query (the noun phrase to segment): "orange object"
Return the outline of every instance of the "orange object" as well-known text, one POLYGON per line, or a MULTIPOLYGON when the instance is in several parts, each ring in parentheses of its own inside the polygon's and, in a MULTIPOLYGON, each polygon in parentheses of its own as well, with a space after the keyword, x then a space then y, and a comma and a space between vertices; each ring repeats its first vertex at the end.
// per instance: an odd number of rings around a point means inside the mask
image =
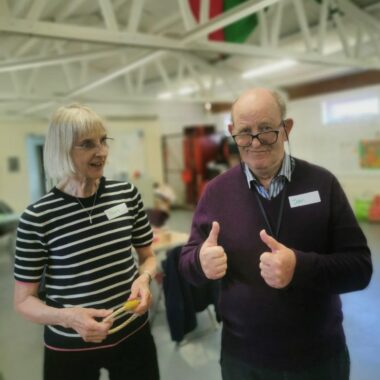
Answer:
POLYGON ((376 195, 373 200, 369 208, 368 216, 368 220, 371 222, 380 222, 380 195, 376 195))

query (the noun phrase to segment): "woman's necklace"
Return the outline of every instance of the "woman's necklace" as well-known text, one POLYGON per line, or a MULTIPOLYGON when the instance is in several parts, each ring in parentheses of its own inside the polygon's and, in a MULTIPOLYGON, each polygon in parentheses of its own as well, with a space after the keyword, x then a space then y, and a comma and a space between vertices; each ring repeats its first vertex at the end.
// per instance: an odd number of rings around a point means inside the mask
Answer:
POLYGON ((95 205, 97 196, 98 188, 97 189, 95 193, 93 204, 89 213, 87 210, 79 199, 79 198, 76 197, 76 198, 78 202, 86 213, 87 213, 89 217, 89 221, 91 225, 92 223, 92 215, 95 205))

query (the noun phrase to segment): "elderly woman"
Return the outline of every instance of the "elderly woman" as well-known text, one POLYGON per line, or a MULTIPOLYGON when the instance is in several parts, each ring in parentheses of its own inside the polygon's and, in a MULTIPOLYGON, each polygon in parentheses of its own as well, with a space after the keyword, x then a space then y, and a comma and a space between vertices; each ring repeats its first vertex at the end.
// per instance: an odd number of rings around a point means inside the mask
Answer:
POLYGON ((75 104, 59 108, 52 116, 45 143, 44 162, 47 175, 59 183, 43 197, 24 211, 18 227, 15 266, 15 309, 26 319, 45 325, 44 334, 45 343, 44 380, 88 380, 99 379, 100 368, 106 368, 111 379, 159 379, 155 344, 150 331, 147 312, 151 302, 150 282, 156 270, 156 261, 151 247, 152 231, 147 219, 139 192, 132 184, 108 180, 102 176, 109 149, 109 139, 104 124, 100 117, 88 107, 75 104), (134 312, 137 317, 127 324, 130 315, 123 313, 117 317, 111 316, 112 312, 133 298, 140 301, 134 312), (46 303, 37 296, 42 277, 45 281, 46 303), (132 246, 136 250, 139 263, 138 267, 132 253, 132 246))

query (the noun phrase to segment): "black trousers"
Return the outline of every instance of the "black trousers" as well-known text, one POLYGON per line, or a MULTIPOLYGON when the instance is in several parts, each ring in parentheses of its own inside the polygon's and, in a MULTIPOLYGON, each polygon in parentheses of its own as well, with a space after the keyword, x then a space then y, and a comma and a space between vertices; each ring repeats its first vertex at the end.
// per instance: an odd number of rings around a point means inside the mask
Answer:
POLYGON ((253 367, 246 363, 227 355, 222 352, 221 359, 222 379, 225 380, 307 380, 349 380, 350 364, 348 349, 346 348, 338 354, 315 366, 314 367, 299 371, 278 371, 269 369, 257 368, 253 367))
POLYGON ((100 376, 100 369, 104 368, 108 370, 110 380, 159 380, 159 374, 156 347, 148 325, 146 325, 141 330, 125 340, 113 348, 75 352, 65 352, 57 351, 45 348, 44 367, 44 380, 98 380, 100 376))

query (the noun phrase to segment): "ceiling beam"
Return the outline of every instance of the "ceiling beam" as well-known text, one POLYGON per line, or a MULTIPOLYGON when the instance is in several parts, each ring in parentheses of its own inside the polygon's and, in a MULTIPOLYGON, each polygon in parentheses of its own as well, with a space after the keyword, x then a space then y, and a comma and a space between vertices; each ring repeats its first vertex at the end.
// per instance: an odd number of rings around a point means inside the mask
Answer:
MULTIPOLYGON (((95 80, 85 84, 71 91, 63 96, 64 99, 69 99, 80 95, 115 79, 122 75, 126 74, 162 56, 165 53, 162 51, 156 51, 142 54, 141 56, 137 58, 125 65, 95 80)), ((28 114, 42 110, 50 107, 55 105, 55 101, 49 101, 42 104, 35 105, 24 110, 23 113, 28 114)))
MULTIPOLYGON (((197 43, 198 49, 202 48, 202 51, 223 52, 227 54, 234 54, 244 56, 251 56, 257 58, 265 58, 284 59, 285 56, 288 59, 293 59, 305 63, 323 65, 375 69, 380 69, 380 63, 377 58, 375 62, 371 62, 370 59, 363 61, 363 59, 354 59, 342 58, 334 56, 320 56, 317 52, 299 53, 281 48, 268 48, 251 45, 238 44, 226 42, 221 42, 215 43, 207 41, 197 43)), ((189 51, 194 49, 191 45, 189 51)))
MULTIPOLYGON (((278 45, 283 15, 284 2, 280 2, 275 5, 275 13, 273 18, 273 22, 271 28, 270 37, 270 41, 271 47, 277 47, 278 45)), ((267 20, 267 17, 264 10, 260 11, 262 14, 261 18, 267 20)), ((267 31, 267 35, 269 36, 269 32, 267 31)), ((268 28, 268 23, 266 23, 266 24, 268 28)))
MULTIPOLYGON (((165 50, 159 50, 147 53, 131 62, 130 63, 107 74, 102 77, 88 83, 66 94, 64 98, 72 98, 89 91, 133 70, 157 59, 161 57, 165 54, 165 50)), ((214 28, 218 28, 222 25, 227 25, 236 20, 237 15, 238 13, 242 18, 244 9, 244 15, 250 8, 250 11, 258 11, 270 3, 274 3, 280 0, 264 0, 259 3, 255 2, 255 6, 253 9, 252 5, 253 1, 248 1, 244 7, 238 6, 238 10, 233 9, 221 16, 217 17, 209 22, 213 24, 213 28, 203 25, 186 34, 177 44, 181 46, 188 43, 202 35, 207 35, 214 28)), ((49 107, 53 104, 50 102, 45 102, 47 103, 37 105, 24 110, 24 113, 29 114, 49 107)))
POLYGON ((200 6, 200 14, 199 18, 200 24, 201 24, 205 23, 209 21, 210 1, 211 0, 202 0, 200 6))
POLYGON ((47 0, 34 0, 28 12, 26 17, 28 21, 34 22, 38 20, 40 17, 42 12, 45 7, 46 3, 47 0))
POLYGON ((327 26, 328 16, 329 4, 329 0, 323 0, 320 9, 319 17, 318 36, 318 50, 319 54, 323 54, 324 50, 324 44, 326 40, 327 26))
POLYGON ((0 14, 5 18, 10 18, 10 10, 8 5, 7 0, 0 0, 0 14))
POLYGON ((74 14, 77 9, 86 1, 84 0, 76 0, 74 1, 66 2, 62 3, 64 4, 64 8, 59 11, 56 18, 57 21, 61 21, 69 17, 73 14, 74 14))
POLYGON ((379 20, 375 18, 368 13, 357 7, 352 1, 344 0, 336 0, 338 5, 341 10, 349 15, 354 19, 358 20, 365 25, 373 29, 376 33, 380 33, 380 25, 379 20))
POLYGON ((303 35, 307 51, 312 51, 313 49, 312 39, 311 37, 307 19, 305 12, 304 6, 302 0, 293 0, 293 4, 295 8, 298 21, 302 35, 303 35))
MULTIPOLYGON (((302 62, 314 64, 347 66, 352 67, 374 69, 380 68, 380 63, 363 62, 363 60, 326 57, 316 53, 297 53, 278 48, 274 49, 251 45, 239 44, 224 42, 215 42, 205 41, 190 45, 184 46, 184 42, 159 36, 149 36, 137 33, 135 34, 109 32, 95 28, 56 25, 52 23, 37 22, 36 30, 26 22, 18 20, 11 24, 4 22, 0 17, 0 30, 6 31, 23 30, 25 33, 38 35, 45 34, 45 36, 61 36, 65 35, 65 39, 70 38, 78 39, 95 42, 107 42, 113 44, 126 45, 169 50, 188 51, 212 51, 217 53, 234 54, 245 56, 251 56, 257 58, 274 58, 276 59, 286 57, 292 59, 298 60, 302 62), (38 27, 43 25, 42 30, 38 27)), ((185 39, 185 41, 190 41, 194 39, 190 34, 185 39)), ((195 32, 198 39, 200 36, 198 28, 195 32)), ((209 34, 208 29, 203 28, 203 33, 209 34)))
MULTIPOLYGON (((135 93, 130 94, 130 95, 122 97, 109 97, 101 98, 91 97, 86 97, 86 104, 92 103, 111 104, 120 104, 124 105, 127 103, 144 103, 148 102, 157 103, 167 102, 176 103, 203 103, 208 101, 215 102, 230 102, 230 97, 222 93, 220 93, 210 98, 210 96, 203 96, 195 94, 192 98, 184 97, 179 96, 169 100, 159 100, 156 96, 148 95, 138 95, 135 93)), ((68 98, 60 96, 37 96, 34 94, 23 94, 19 96, 11 96, 8 94, 0 94, 0 103, 25 102, 32 103, 41 102, 36 105, 30 107, 30 108, 34 107, 37 111, 38 107, 41 110, 55 106, 59 103, 66 103, 68 98)), ((77 101, 81 101, 80 97, 77 101)))
POLYGON ((281 88, 288 93, 289 99, 293 100, 296 99, 328 93, 369 86, 375 85, 380 83, 380 71, 373 70, 357 73, 355 73, 338 77, 315 81, 304 84, 293 86, 285 86, 281 88))
POLYGON ((138 29, 142 15, 142 13, 144 5, 144 0, 133 0, 131 7, 128 21, 127 26, 127 31, 130 33, 135 33, 138 29))
MULTIPOLYGON (((12 12, 13 16, 20 16, 20 14, 22 14, 25 8, 27 0, 19 0, 17 1, 13 1, 12 4, 12 12)), ((4 1, 5 2, 7 1, 5 0, 1 0, 0 2, 4 1)), ((0 12, 0 14, 3 14, 3 12, 0 12)), ((3 15, 6 16, 6 14, 3 15)))
POLYGON ((65 63, 80 62, 104 58, 114 55, 120 54, 125 51, 125 48, 113 48, 109 49, 106 49, 87 51, 81 53, 69 54, 60 54, 53 56, 41 58, 10 60, 0 65, 0 73, 23 70, 31 69, 37 67, 44 67, 48 66, 64 64, 65 63))
POLYGON ((194 29, 197 25, 192 13, 190 7, 188 0, 177 0, 180 11, 184 25, 186 31, 187 30, 188 31, 194 29))
POLYGON ((244 3, 221 15, 214 18, 207 23, 196 27, 180 39, 167 38, 161 36, 138 33, 114 32, 97 28, 68 25, 58 25, 54 23, 39 21, 31 24, 24 20, 16 19, 6 20, 0 17, 0 30, 12 32, 73 40, 94 42, 118 45, 170 50, 187 51, 212 51, 216 53, 234 54, 259 58, 272 58, 276 59, 285 57, 295 59, 305 63, 354 67, 359 68, 376 69, 380 68, 380 63, 367 61, 360 59, 337 58, 322 56, 316 52, 296 53, 285 49, 260 47, 252 45, 221 42, 213 42, 207 41, 193 42, 213 31, 250 14, 259 11, 264 7, 275 3, 280 0, 264 0, 259 3, 251 1, 244 3))
POLYGON ((110 1, 111 0, 98 0, 103 18, 106 26, 108 30, 113 31, 117 31, 118 29, 118 24, 115 15, 113 7, 110 1))

